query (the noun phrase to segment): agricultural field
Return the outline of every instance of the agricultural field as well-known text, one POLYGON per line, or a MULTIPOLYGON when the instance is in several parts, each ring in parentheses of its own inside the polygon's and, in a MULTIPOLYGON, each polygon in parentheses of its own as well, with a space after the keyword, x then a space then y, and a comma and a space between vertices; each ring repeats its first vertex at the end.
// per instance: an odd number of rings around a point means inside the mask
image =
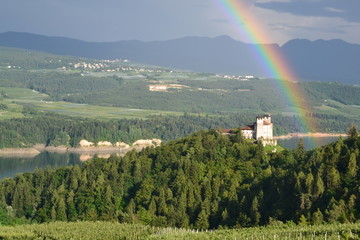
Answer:
POLYGON ((151 239, 204 240, 209 239, 216 240, 255 239, 253 240, 272 239, 324 239, 333 240, 344 239, 359 239, 360 235, 360 224, 337 224, 309 226, 288 226, 283 224, 278 226, 260 227, 225 230, 201 231, 187 229, 165 228, 156 227, 134 224, 124 224, 112 222, 77 222, 71 223, 57 222, 42 224, 35 224, 12 226, 0 226, 0 239, 8 240, 23 239, 56 239, 60 240, 75 239, 125 239, 129 240, 144 239, 151 239))
POLYGON ((315 107, 316 110, 321 113, 336 115, 349 116, 347 117, 355 118, 360 115, 360 105, 350 104, 344 104, 334 100, 325 100, 323 104, 315 107))
MULTIPOLYGON (((280 115, 288 117, 298 117, 297 113, 305 110, 289 104, 285 97, 286 93, 279 91, 279 83, 273 79, 264 79, 253 76, 240 76, 220 75, 209 73, 197 73, 142 64, 125 60, 100 60, 59 56, 34 51, 6 48, 0 48, 0 81, 0 119, 10 119, 24 116, 23 110, 32 111, 54 112, 63 115, 78 117, 106 119, 139 118, 144 119, 154 115, 171 116, 180 116, 186 113, 198 115, 228 116, 232 114, 257 114, 267 112, 273 115, 280 115)), ((360 87, 333 83, 305 82, 296 87, 302 88, 310 105, 306 112, 328 122, 326 129, 312 129, 312 131, 345 132, 344 127, 332 127, 335 121, 344 123, 347 127, 351 124, 357 125, 360 112, 360 87)))
POLYGON ((180 116, 184 114, 182 112, 178 112, 155 110, 129 108, 113 107, 99 106, 87 104, 82 104, 60 101, 53 101, 49 100, 49 95, 25 88, 20 88, 0 87, 0 92, 7 96, 0 99, 0 104, 6 105, 7 109, 0 109, 0 119, 8 119, 23 116, 23 107, 28 107, 38 111, 47 112, 54 112, 62 115, 83 117, 87 118, 108 119, 116 119, 125 118, 129 119, 134 118, 145 118, 156 115, 171 116, 180 116))

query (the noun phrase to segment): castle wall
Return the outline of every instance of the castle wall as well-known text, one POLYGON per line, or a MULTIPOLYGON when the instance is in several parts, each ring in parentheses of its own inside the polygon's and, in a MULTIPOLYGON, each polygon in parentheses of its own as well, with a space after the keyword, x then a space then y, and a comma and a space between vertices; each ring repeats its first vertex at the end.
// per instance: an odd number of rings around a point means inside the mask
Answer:
POLYGON ((263 125, 263 135, 262 135, 264 139, 272 139, 273 137, 273 125, 271 124, 269 125, 263 125))
POLYGON ((241 130, 242 136, 246 139, 252 139, 254 134, 254 131, 252 130, 241 130))
POLYGON ((257 122, 255 126, 256 126, 255 128, 256 132, 256 136, 255 139, 260 139, 263 135, 263 124, 262 120, 261 122, 257 120, 257 122))

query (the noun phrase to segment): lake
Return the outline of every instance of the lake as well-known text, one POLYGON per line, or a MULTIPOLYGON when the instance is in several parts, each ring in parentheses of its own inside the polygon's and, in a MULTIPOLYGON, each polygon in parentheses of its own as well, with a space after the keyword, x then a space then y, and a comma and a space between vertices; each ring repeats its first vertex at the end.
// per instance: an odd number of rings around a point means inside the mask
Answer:
MULTIPOLYGON (((29 172, 33 172, 37 168, 43 169, 47 166, 54 167, 59 167, 73 165, 81 165, 85 159, 84 160, 84 155, 82 155, 71 153, 55 153, 43 152, 35 157, 31 158, 8 158, 0 157, 0 179, 8 177, 13 177, 20 173, 29 172)), ((293 137, 294 138, 284 139, 278 140, 278 144, 285 148, 290 149, 296 148, 298 144, 299 138, 293 137)), ((339 137, 317 137, 315 143, 316 141, 317 146, 321 146, 337 140, 339 137)), ((304 141, 304 145, 306 149, 314 148, 312 144, 314 137, 302 137, 304 141)))
POLYGON ((81 165, 82 163, 80 160, 80 155, 77 154, 67 153, 62 154, 56 153, 43 152, 38 155, 32 158, 8 158, 0 157, 0 179, 8 177, 14 177, 16 174, 26 172, 33 172, 37 167, 42 169, 47 166, 54 167, 59 167, 73 165, 78 164, 76 165, 81 165))
POLYGON ((333 137, 294 137, 286 139, 279 139, 277 140, 279 145, 287 149, 293 149, 297 147, 300 139, 303 139, 304 146, 306 150, 313 149, 313 148, 322 146, 327 144, 333 142, 337 141, 339 137, 335 136, 337 137, 331 136, 333 137))

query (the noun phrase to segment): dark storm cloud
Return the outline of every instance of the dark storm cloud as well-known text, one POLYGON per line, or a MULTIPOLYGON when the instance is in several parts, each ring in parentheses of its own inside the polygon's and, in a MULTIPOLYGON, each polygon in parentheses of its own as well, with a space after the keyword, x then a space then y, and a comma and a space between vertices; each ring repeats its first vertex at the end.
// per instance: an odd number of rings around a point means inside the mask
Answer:
MULTIPOLYGON (((213 37, 221 35, 228 35, 239 40, 245 39, 229 15, 220 7, 219 0, 83 0, 1 0, 0 15, 0 32, 10 31, 27 32, 42 34, 50 36, 61 36, 74 38, 87 41, 111 41, 135 39, 145 41, 166 40, 189 36, 206 36, 213 37)), ((268 27, 275 42, 282 43, 293 38, 307 38, 312 39, 323 38, 327 39, 334 38, 340 38, 349 41, 359 43, 360 16, 357 12, 360 8, 360 0, 237 0, 244 2, 249 12, 262 21, 263 25, 268 27), (318 16, 339 17, 341 18, 313 18, 304 16, 318 16), (294 13, 292 14, 279 14, 279 12, 294 13), (264 11, 264 9, 272 9, 275 11, 264 11)))
POLYGON ((359 12, 360 8, 360 0, 291 0, 293 1, 285 2, 272 1, 268 2, 261 2, 255 3, 255 5, 262 8, 269 9, 280 12, 285 12, 290 13, 296 15, 304 16, 325 17, 338 17, 343 19, 347 21, 356 22, 360 22, 360 16, 359 12))

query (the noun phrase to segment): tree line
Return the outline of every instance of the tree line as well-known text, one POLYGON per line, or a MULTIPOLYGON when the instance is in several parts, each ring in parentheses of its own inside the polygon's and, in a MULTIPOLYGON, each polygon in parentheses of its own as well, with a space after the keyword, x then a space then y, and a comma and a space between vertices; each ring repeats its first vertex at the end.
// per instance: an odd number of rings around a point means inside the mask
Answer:
MULTIPOLYGON (((205 116, 189 114, 185 114, 182 116, 154 116, 147 119, 130 119, 110 120, 106 121, 63 116, 58 114, 37 112, 32 108, 28 107, 24 107, 23 112, 25 118, 16 118, 0 121, 0 148, 15 147, 30 147, 35 144, 39 143, 49 146, 57 146, 62 145, 74 147, 78 146, 79 142, 83 139, 93 142, 106 141, 131 143, 139 139, 159 138, 166 142, 172 140, 183 137, 201 130, 205 130, 223 128, 237 128, 253 122, 256 116, 255 114, 229 114, 217 116, 205 116)), ((313 114, 313 121, 318 122, 319 129, 313 129, 313 131, 330 132, 337 132, 344 133, 353 121, 343 117, 319 114, 313 114)), ((303 132, 306 128, 300 124, 299 118, 293 116, 272 115, 275 128, 275 135, 282 135, 291 132, 303 132)))

